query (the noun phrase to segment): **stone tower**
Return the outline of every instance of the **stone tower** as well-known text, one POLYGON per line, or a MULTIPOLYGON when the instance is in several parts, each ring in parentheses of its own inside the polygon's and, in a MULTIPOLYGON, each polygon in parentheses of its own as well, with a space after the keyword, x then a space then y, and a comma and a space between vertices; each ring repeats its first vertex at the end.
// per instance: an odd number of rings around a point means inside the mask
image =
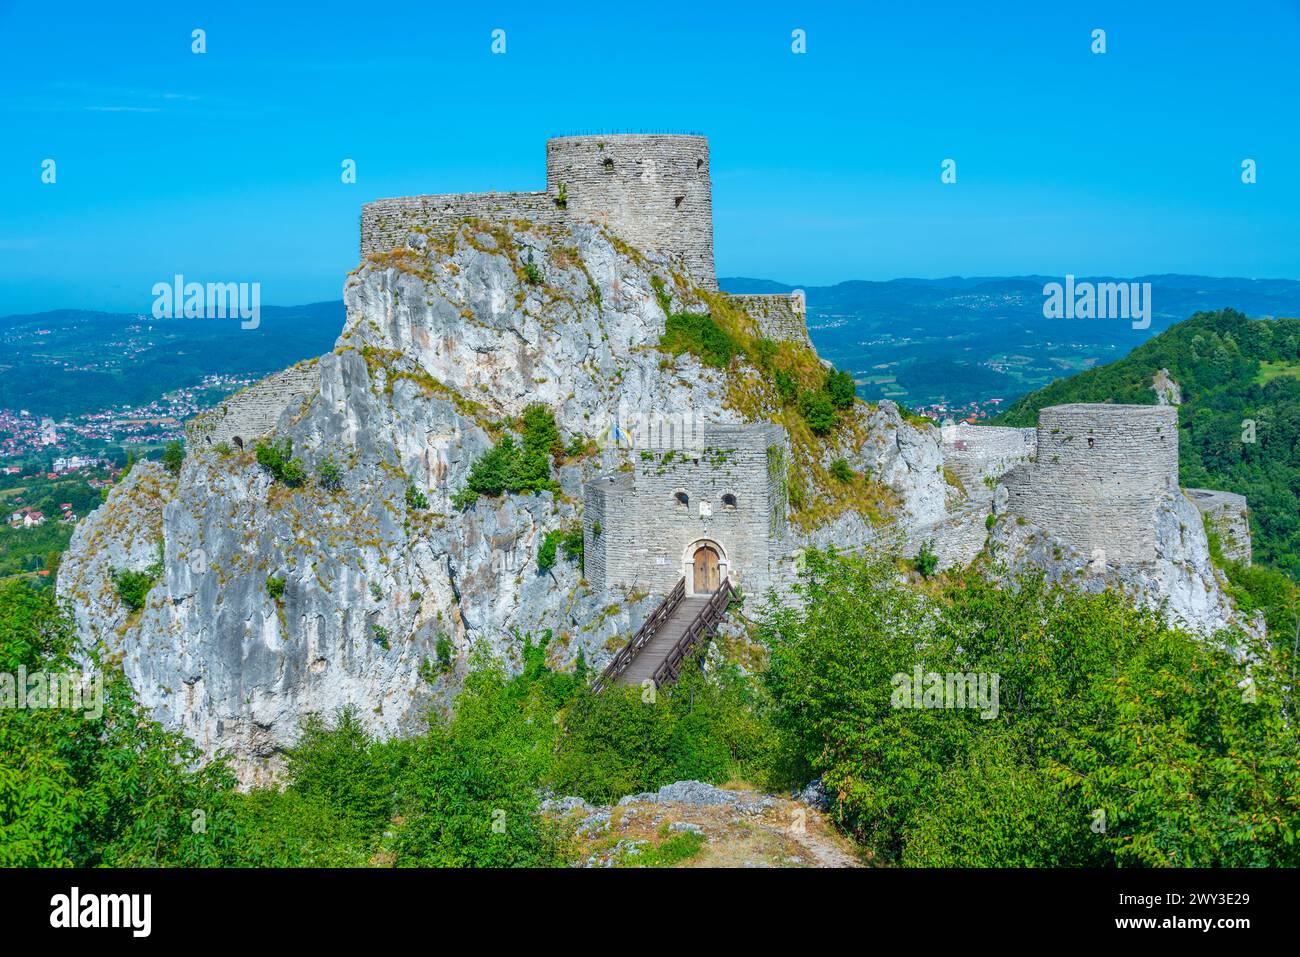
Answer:
POLYGON ((606 223, 611 231, 635 247, 680 255, 693 279, 707 288, 717 289, 713 252, 712 208, 708 141, 704 136, 652 134, 619 134, 558 137, 547 142, 547 185, 550 196, 557 199, 563 186, 567 201, 566 210, 572 217, 606 223))
POLYGON ((1122 564, 1154 562, 1156 555, 1155 510, 1164 496, 1178 493, 1178 414, 1175 406, 1106 404, 1067 404, 1040 409, 1034 461, 1010 471, 1004 478, 1008 511, 1036 524, 1086 556, 1122 564))

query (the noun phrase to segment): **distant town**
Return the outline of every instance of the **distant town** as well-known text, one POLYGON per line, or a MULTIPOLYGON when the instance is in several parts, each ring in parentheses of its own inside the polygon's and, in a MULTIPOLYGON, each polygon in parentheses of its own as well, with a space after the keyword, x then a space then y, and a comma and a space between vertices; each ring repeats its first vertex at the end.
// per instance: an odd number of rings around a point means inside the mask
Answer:
POLYGON ((143 406, 124 406, 87 413, 61 421, 24 409, 0 409, 0 461, 7 459, 58 456, 55 461, 67 461, 111 447, 156 447, 182 438, 184 421, 254 380, 253 376, 211 375, 205 377, 200 385, 174 390, 143 406))

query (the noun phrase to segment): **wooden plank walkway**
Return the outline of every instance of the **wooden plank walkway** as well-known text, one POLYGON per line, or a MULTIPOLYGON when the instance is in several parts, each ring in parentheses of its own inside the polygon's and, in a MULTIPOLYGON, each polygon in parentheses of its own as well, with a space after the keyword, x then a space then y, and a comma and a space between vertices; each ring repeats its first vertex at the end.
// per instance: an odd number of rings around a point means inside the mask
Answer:
POLYGON ((671 653, 685 632, 708 603, 710 596, 694 596, 682 598, 666 621, 659 627, 654 636, 641 650, 619 678, 619 683, 635 685, 646 679, 650 679, 671 653))

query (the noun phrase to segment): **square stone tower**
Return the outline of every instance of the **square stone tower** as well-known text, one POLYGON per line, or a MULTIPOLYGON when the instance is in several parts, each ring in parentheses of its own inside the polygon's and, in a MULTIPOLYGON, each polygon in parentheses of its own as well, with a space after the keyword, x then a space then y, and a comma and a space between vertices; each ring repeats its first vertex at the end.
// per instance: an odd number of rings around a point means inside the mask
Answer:
POLYGON ((776 567, 785 549, 787 506, 785 491, 785 465, 788 460, 788 438, 783 428, 770 422, 740 425, 709 425, 698 447, 686 449, 650 447, 631 450, 632 470, 615 472, 588 482, 584 490, 585 577, 597 591, 619 588, 665 594, 685 575, 688 595, 694 593, 697 551, 707 547, 716 557, 721 579, 729 579, 747 593, 757 594, 776 584, 776 567))
POLYGON ((547 190, 554 199, 564 194, 570 216, 606 224, 613 232, 637 248, 680 255, 693 279, 702 286, 717 289, 713 252, 712 206, 708 140, 703 136, 656 134, 618 134, 552 138, 547 143, 547 190))

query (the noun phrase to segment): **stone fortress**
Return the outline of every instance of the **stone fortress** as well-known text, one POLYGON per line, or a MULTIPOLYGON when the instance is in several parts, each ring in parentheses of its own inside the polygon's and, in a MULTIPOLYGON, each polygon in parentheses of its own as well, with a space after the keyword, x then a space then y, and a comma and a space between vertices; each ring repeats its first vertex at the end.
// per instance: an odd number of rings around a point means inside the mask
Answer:
MULTIPOLYGON (((1036 430, 948 424, 941 431, 943 464, 966 493, 943 517, 881 533, 873 544, 914 555, 924 543, 936 549, 943 566, 966 564, 984 549, 989 538, 988 515, 1006 513, 1040 528, 1085 557, 1119 565, 1143 565, 1155 558, 1155 513, 1160 502, 1179 492, 1177 407, 1085 403, 1042 409, 1036 430)), ((663 594, 684 575, 691 593, 696 554, 710 554, 721 572, 749 592, 786 591, 793 580, 801 543, 787 528, 783 473, 790 442, 779 425, 712 425, 687 448, 674 442, 642 441, 629 450, 633 469, 602 475, 583 486, 586 575, 595 589, 663 594)), ((471 219, 555 227, 578 221, 597 223, 632 247, 665 255, 698 285, 715 291, 709 146, 702 135, 612 134, 558 137, 547 142, 544 191, 425 195, 377 200, 362 207, 361 250, 364 258, 406 245, 416 231, 450 230, 471 219)), ((251 386, 189 425, 190 443, 243 445, 271 431, 280 415, 319 388, 315 363, 303 363, 251 386)), ((810 345, 803 294, 730 296, 768 338, 810 345)), ((1245 498, 1225 492, 1188 489, 1188 495, 1220 534, 1225 555, 1248 561, 1251 553, 1245 498)))
MULTIPOLYGON (((363 205, 360 242, 362 258, 406 245, 415 230, 451 230, 470 219, 507 223, 523 221, 533 225, 564 225, 576 221, 597 222, 634 248, 670 255, 693 281, 706 289, 718 290, 713 255, 712 194, 708 140, 704 136, 665 134, 612 134, 553 138, 548 141, 546 163, 547 188, 543 191, 442 194, 382 199, 363 205)), ((317 391, 319 378, 314 363, 305 363, 255 383, 193 421, 187 428, 187 440, 192 446, 225 444, 240 447, 270 432, 283 409, 317 391)), ((754 320, 763 336, 810 345, 803 293, 787 295, 743 295, 728 297, 754 320)))

